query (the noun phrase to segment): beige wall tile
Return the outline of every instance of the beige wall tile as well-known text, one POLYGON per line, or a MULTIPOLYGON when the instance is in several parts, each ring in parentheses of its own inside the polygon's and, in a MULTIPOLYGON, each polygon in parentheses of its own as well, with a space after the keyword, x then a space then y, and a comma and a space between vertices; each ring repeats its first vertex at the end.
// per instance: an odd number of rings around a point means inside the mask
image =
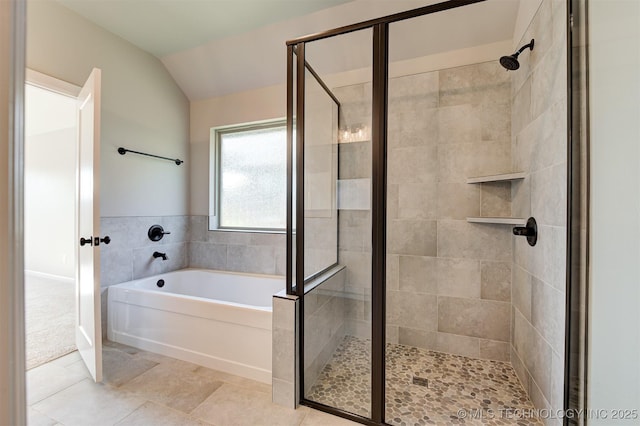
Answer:
POLYGON ((480 276, 480 262, 474 260, 437 258, 437 294, 441 296, 447 296, 469 298, 479 298, 481 293, 480 276))
POLYGON ((437 259, 433 257, 413 256, 399 256, 399 290, 405 292, 424 293, 437 294, 437 259))
MULTIPOLYGON (((500 140, 509 140, 511 136, 511 100, 508 96, 485 101, 480 107, 481 138, 483 141, 500 140)), ((503 93, 508 93, 505 89, 503 93)))
POLYGON ((437 232, 436 221, 430 220, 416 220, 403 219, 389 221, 387 232, 387 249, 389 253, 410 255, 427 256, 436 256, 437 232))
POLYGON ((468 217, 480 216, 480 185, 470 185, 466 183, 455 183, 439 182, 437 185, 437 215, 438 219, 465 219, 468 217))
POLYGON ((436 331, 428 331, 404 327, 399 327, 398 343, 404 345, 433 350, 436 346, 436 331))
POLYGON ((386 343, 389 344, 398 344, 399 342, 399 327, 397 326, 391 326, 387 325, 386 328, 386 343))
POLYGON ((565 293, 559 291, 534 277, 532 280, 532 311, 531 320, 532 324, 557 352, 563 352, 564 348, 565 326, 565 293))
POLYGON ((511 144, 510 139, 498 141, 487 141, 480 143, 457 143, 439 145, 437 152, 438 182, 459 183, 465 183, 468 177, 480 176, 510 172, 512 167, 511 152, 511 144))
POLYGON ((439 70, 440 90, 439 106, 446 106, 466 104, 479 104, 488 101, 502 98, 507 99, 510 92, 509 76, 499 64, 497 61, 494 61, 472 65, 439 70))
POLYGON ((567 167, 566 162, 537 171, 531 174, 531 210, 539 225, 566 226, 567 174, 567 167))
POLYGON ((344 179, 370 178, 372 173, 371 154, 371 142, 353 142, 355 143, 339 144, 339 156, 338 179, 344 179))
POLYGON ((511 216, 511 182, 494 182, 481 184, 481 200, 480 215, 488 217, 507 217, 511 216))
POLYGON ((479 339, 472 337, 461 335, 438 332, 436 335, 436 350, 443 352, 459 355, 475 358, 479 358, 479 339))
POLYGON ((387 324, 429 331, 435 331, 437 328, 437 297, 433 295, 418 294, 403 292, 387 291, 387 324))
POLYGON ((527 320, 531 320, 532 292, 531 275, 519 266, 515 265, 514 264, 512 274, 512 304, 527 320))
POLYGON ((444 144, 474 143, 481 140, 481 108, 468 104, 461 104, 452 106, 442 107, 438 108, 438 119, 439 133, 438 144, 444 144))
POLYGON ((524 389, 528 392, 529 386, 530 378, 529 374, 514 347, 512 343, 510 346, 510 350, 511 358, 510 356, 511 363, 524 389))
POLYGON ((438 297, 438 331, 443 332, 509 342, 510 305, 505 302, 488 301, 477 299, 468 299, 448 297, 438 297))
POLYGON ((392 254, 387 254, 386 259, 386 290, 399 290, 399 261, 400 256, 392 254))
POLYGON ((398 185, 398 206, 397 217, 401 219, 435 219, 437 216, 437 203, 436 201, 438 193, 436 180, 425 183, 407 183, 398 185))
POLYGON ((483 339, 479 339, 479 358, 489 359, 508 362, 510 361, 510 343, 483 339))
POLYGON ((474 224, 459 220, 439 220, 438 225, 438 256, 499 261, 509 261, 511 257, 511 228, 498 225, 474 224))
POLYGON ((389 149, 387 158, 388 164, 388 181, 390 184, 399 183, 427 183, 434 182, 436 177, 437 165, 438 158, 436 146, 419 146, 394 149, 389 149))
POLYGON ((481 298, 484 299, 509 302, 511 301, 511 262, 493 262, 483 261, 481 264, 481 298))

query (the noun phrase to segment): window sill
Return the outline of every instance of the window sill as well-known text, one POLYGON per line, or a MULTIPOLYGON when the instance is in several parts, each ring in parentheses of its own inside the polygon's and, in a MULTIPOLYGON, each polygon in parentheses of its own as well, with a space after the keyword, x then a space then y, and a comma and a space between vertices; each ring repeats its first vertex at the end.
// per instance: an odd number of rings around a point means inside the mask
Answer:
POLYGON ((266 234, 286 234, 286 230, 271 230, 249 229, 237 229, 219 228, 214 229, 208 229, 209 232, 222 232, 241 233, 245 233, 266 234))

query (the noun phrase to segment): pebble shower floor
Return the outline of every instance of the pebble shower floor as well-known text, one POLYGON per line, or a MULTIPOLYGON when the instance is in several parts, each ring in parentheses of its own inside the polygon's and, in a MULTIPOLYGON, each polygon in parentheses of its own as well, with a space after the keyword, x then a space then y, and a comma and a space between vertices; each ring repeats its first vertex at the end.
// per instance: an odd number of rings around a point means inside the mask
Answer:
MULTIPOLYGON (((386 422, 393 425, 520 425, 524 426, 542 424, 536 419, 527 417, 534 408, 510 364, 505 362, 477 359, 443 353, 397 344, 388 344, 386 354, 386 422)), ((370 340, 346 336, 309 391, 307 398, 357 414, 368 417, 370 406, 370 340)))

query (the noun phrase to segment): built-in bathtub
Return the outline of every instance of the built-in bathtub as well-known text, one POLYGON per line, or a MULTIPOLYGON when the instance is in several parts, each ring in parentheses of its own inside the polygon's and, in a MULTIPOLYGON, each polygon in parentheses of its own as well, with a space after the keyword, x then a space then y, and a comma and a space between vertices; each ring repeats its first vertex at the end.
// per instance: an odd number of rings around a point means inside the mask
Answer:
POLYGON ((109 340, 267 383, 271 383, 272 354, 272 295, 283 289, 285 285, 283 277, 235 273, 197 269, 186 269, 111 286, 108 290, 108 336, 109 340))

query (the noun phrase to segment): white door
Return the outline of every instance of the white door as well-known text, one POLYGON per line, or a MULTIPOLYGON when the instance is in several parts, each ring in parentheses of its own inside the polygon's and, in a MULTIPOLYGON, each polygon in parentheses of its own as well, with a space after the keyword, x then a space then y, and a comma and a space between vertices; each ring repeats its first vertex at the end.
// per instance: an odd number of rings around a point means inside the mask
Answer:
POLYGON ((93 378, 97 382, 102 381, 102 349, 100 283, 100 212, 99 208, 100 144, 100 100, 101 70, 94 68, 78 97, 79 172, 78 183, 77 221, 78 225, 77 299, 76 344, 80 354, 93 378))

